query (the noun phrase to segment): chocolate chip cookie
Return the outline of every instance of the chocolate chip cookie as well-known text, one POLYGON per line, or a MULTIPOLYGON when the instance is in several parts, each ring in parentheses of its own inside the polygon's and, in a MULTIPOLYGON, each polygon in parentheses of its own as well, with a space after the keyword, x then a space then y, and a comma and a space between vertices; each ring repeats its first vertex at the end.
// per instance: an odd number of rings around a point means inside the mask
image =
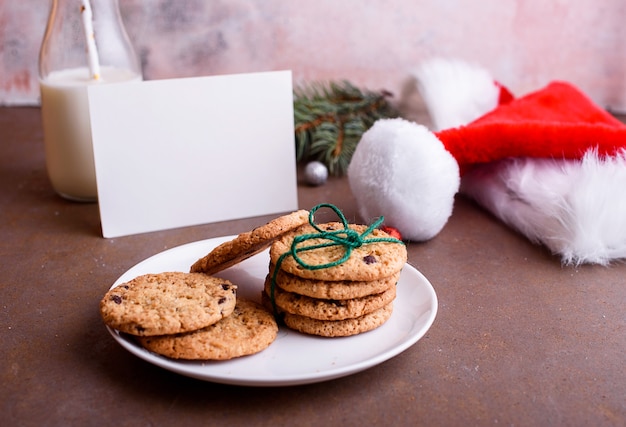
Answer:
POLYGON ((119 331, 138 336, 146 336, 181 333, 206 327, 231 314, 236 305, 236 285, 227 280, 209 276, 201 273, 166 272, 139 276, 108 291, 100 302, 100 312, 105 324, 119 331))

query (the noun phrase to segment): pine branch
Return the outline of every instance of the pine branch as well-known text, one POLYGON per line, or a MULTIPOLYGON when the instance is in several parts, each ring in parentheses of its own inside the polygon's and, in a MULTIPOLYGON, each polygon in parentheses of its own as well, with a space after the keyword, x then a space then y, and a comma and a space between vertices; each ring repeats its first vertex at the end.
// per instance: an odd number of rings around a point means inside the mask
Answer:
POLYGON ((296 152, 298 161, 318 160, 324 163, 332 175, 342 175, 346 172, 352 156, 363 133, 372 126, 377 119, 389 117, 397 117, 398 113, 386 100, 392 95, 386 91, 376 92, 361 90, 347 81, 342 82, 316 83, 294 90, 294 105, 296 152))

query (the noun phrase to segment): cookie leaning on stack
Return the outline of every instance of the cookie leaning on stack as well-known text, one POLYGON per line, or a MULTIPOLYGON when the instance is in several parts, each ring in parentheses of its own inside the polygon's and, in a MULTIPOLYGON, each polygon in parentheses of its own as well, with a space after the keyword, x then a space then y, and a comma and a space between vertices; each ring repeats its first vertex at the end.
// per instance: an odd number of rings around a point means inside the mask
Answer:
POLYGON ((199 272, 211 275, 234 265, 268 248, 274 241, 290 231, 302 225, 307 223, 309 215, 308 210, 299 210, 289 214, 278 217, 259 227, 251 231, 242 233, 237 236, 233 239, 225 242, 216 247, 205 256, 196 261, 190 268, 190 272, 199 272))
POLYGON ((378 222, 370 226, 348 224, 342 214, 333 205, 320 205, 312 210, 309 223, 290 232, 273 243, 270 250, 270 271, 267 277, 262 298, 264 305, 282 317, 286 326, 304 333, 329 337, 347 336, 369 331, 385 323, 391 315, 396 292, 396 285, 401 271, 407 260, 406 247, 402 242, 377 228, 378 222), (330 207, 339 215, 342 221, 316 225, 312 220, 313 214, 321 207, 330 207))

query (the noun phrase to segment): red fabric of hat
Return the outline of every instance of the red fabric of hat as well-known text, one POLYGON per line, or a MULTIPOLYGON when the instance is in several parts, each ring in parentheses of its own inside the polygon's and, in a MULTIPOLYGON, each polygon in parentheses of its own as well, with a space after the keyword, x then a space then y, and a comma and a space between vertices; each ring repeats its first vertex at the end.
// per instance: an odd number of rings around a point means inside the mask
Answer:
POLYGON ((626 147, 626 126, 607 112, 599 108, 585 95, 572 85, 564 82, 554 82, 542 89, 499 106, 494 110, 467 125, 444 130, 435 134, 458 162, 462 175, 474 165, 491 162, 509 157, 524 157, 574 159, 581 159, 590 148, 596 149, 599 155, 613 155, 620 149, 626 147))

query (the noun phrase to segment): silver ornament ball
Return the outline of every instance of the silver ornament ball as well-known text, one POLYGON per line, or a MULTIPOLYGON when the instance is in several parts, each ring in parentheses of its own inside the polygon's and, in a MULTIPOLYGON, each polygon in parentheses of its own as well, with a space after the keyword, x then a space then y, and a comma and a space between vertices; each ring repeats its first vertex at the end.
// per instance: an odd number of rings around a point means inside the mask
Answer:
POLYGON ((322 162, 318 161, 311 161, 306 165, 305 170, 305 179, 308 184, 316 186, 324 184, 327 180, 328 176, 328 170, 326 166, 322 162))

